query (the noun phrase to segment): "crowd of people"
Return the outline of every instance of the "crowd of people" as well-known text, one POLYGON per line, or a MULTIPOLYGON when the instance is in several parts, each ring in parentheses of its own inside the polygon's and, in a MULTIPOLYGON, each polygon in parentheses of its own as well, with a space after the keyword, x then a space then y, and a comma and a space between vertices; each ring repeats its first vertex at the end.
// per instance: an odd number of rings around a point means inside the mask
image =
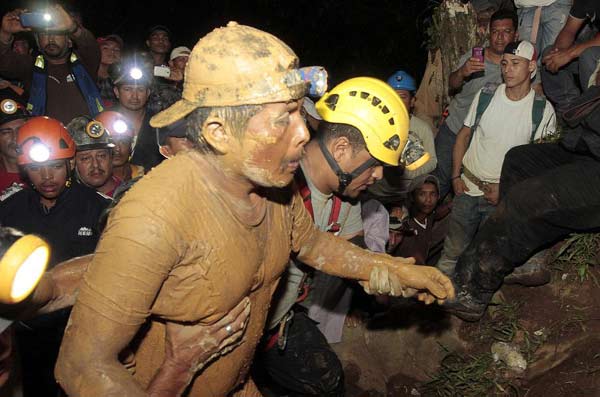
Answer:
POLYGON ((476 321, 483 316, 492 296, 504 282, 535 286, 550 282, 545 249, 571 232, 600 228, 600 126, 596 120, 573 111, 595 99, 600 82, 600 5, 590 0, 514 0, 514 7, 496 9, 490 18, 487 44, 482 52, 467 51, 447 79, 452 99, 438 126, 431 125, 413 112, 418 81, 402 68, 389 76, 351 78, 324 92, 308 89, 325 83, 323 74, 307 72, 289 46, 265 32, 233 22, 204 36, 193 49, 174 45, 168 26, 151 26, 142 49, 125 52, 132 46, 115 33, 97 39, 78 16, 57 5, 46 10, 52 21, 44 26, 30 25, 28 11, 18 9, 3 15, 0 36, 0 224, 42 237, 50 244, 51 293, 41 288, 17 312, 18 321, 1 333, 1 389, 15 396, 99 395, 204 396, 245 395, 344 396, 344 370, 331 345, 340 342, 352 309, 384 310, 397 299, 414 299, 441 307, 466 321, 476 321), (38 309, 51 300, 62 302, 49 313, 38 309), (556 144, 561 125, 565 139, 556 144))

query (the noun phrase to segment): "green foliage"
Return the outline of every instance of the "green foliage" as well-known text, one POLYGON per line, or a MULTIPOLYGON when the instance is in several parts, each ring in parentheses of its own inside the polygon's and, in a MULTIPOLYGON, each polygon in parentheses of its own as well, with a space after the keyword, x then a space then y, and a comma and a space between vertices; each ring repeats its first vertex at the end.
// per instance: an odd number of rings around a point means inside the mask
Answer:
POLYGON ((575 272, 580 282, 584 282, 590 278, 596 286, 600 286, 599 280, 594 273, 590 271, 591 267, 600 265, 600 233, 583 233, 581 234, 572 234, 568 239, 564 241, 561 247, 557 252, 553 261, 553 268, 562 272, 575 272))
POLYGON ((491 353, 483 353, 475 355, 462 355, 451 351, 442 361, 440 370, 432 376, 432 380, 422 385, 419 391, 425 396, 436 396, 445 397, 458 396, 469 397, 492 396, 518 396, 518 389, 503 379, 501 374, 505 367, 501 362, 494 363, 491 353))

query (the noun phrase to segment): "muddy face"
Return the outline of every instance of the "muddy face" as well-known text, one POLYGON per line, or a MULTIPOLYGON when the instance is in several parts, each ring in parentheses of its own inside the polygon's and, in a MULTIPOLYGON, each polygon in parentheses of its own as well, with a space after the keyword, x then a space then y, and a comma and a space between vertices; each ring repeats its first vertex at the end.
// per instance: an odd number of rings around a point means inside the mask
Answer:
POLYGON ((299 166, 299 161, 303 154, 303 149, 309 138, 309 134, 300 112, 301 101, 292 101, 287 103, 282 102, 265 105, 263 109, 249 120, 244 136, 241 141, 242 174, 254 183, 260 186, 271 187, 283 187, 289 184, 292 180, 295 172, 299 166))

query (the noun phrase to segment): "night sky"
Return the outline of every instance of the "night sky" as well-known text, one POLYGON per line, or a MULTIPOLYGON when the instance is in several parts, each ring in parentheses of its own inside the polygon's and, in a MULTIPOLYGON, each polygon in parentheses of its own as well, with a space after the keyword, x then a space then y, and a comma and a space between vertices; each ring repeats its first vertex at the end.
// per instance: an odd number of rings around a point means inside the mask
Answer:
MULTIPOLYGON (((302 65, 321 65, 326 67, 330 74, 331 83, 335 84, 347 78, 362 75, 367 75, 384 79, 396 70, 402 68, 420 78, 426 62, 426 53, 423 43, 425 39, 423 21, 431 14, 427 7, 436 2, 431 0, 299 0, 295 1, 273 0, 208 0, 192 2, 173 0, 154 0, 142 1, 110 0, 88 1, 62 1, 68 7, 78 10, 82 15, 84 25, 98 35, 116 33, 124 37, 128 50, 143 45, 146 31, 151 25, 164 24, 170 28, 174 33, 173 46, 185 45, 191 48, 198 39, 216 27, 225 25, 230 19, 273 33, 287 43, 299 56, 302 65)), ((3 0, 0 7, 3 14, 12 8, 27 6, 33 9, 42 2, 3 0)))

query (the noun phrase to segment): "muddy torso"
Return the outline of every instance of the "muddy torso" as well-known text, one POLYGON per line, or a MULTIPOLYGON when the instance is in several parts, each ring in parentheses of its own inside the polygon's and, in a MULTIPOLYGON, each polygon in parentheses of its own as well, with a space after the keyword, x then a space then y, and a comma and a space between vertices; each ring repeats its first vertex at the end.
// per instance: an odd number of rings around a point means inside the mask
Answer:
POLYGON ((188 152, 171 159, 152 171, 136 184, 113 210, 80 294, 80 302, 116 322, 140 324, 141 330, 132 345, 135 355, 134 369, 136 378, 145 387, 162 362, 164 351, 164 320, 212 323, 219 319, 246 296, 250 296, 252 306, 249 323, 241 345, 206 368, 196 379, 190 396, 224 396, 245 378, 257 344, 262 334, 271 296, 286 265, 293 245, 297 246, 313 229, 309 218, 305 220, 301 198, 292 196, 288 190, 265 194, 266 208, 264 215, 250 224, 242 222, 232 209, 235 205, 210 183, 206 160, 196 152, 188 152))

